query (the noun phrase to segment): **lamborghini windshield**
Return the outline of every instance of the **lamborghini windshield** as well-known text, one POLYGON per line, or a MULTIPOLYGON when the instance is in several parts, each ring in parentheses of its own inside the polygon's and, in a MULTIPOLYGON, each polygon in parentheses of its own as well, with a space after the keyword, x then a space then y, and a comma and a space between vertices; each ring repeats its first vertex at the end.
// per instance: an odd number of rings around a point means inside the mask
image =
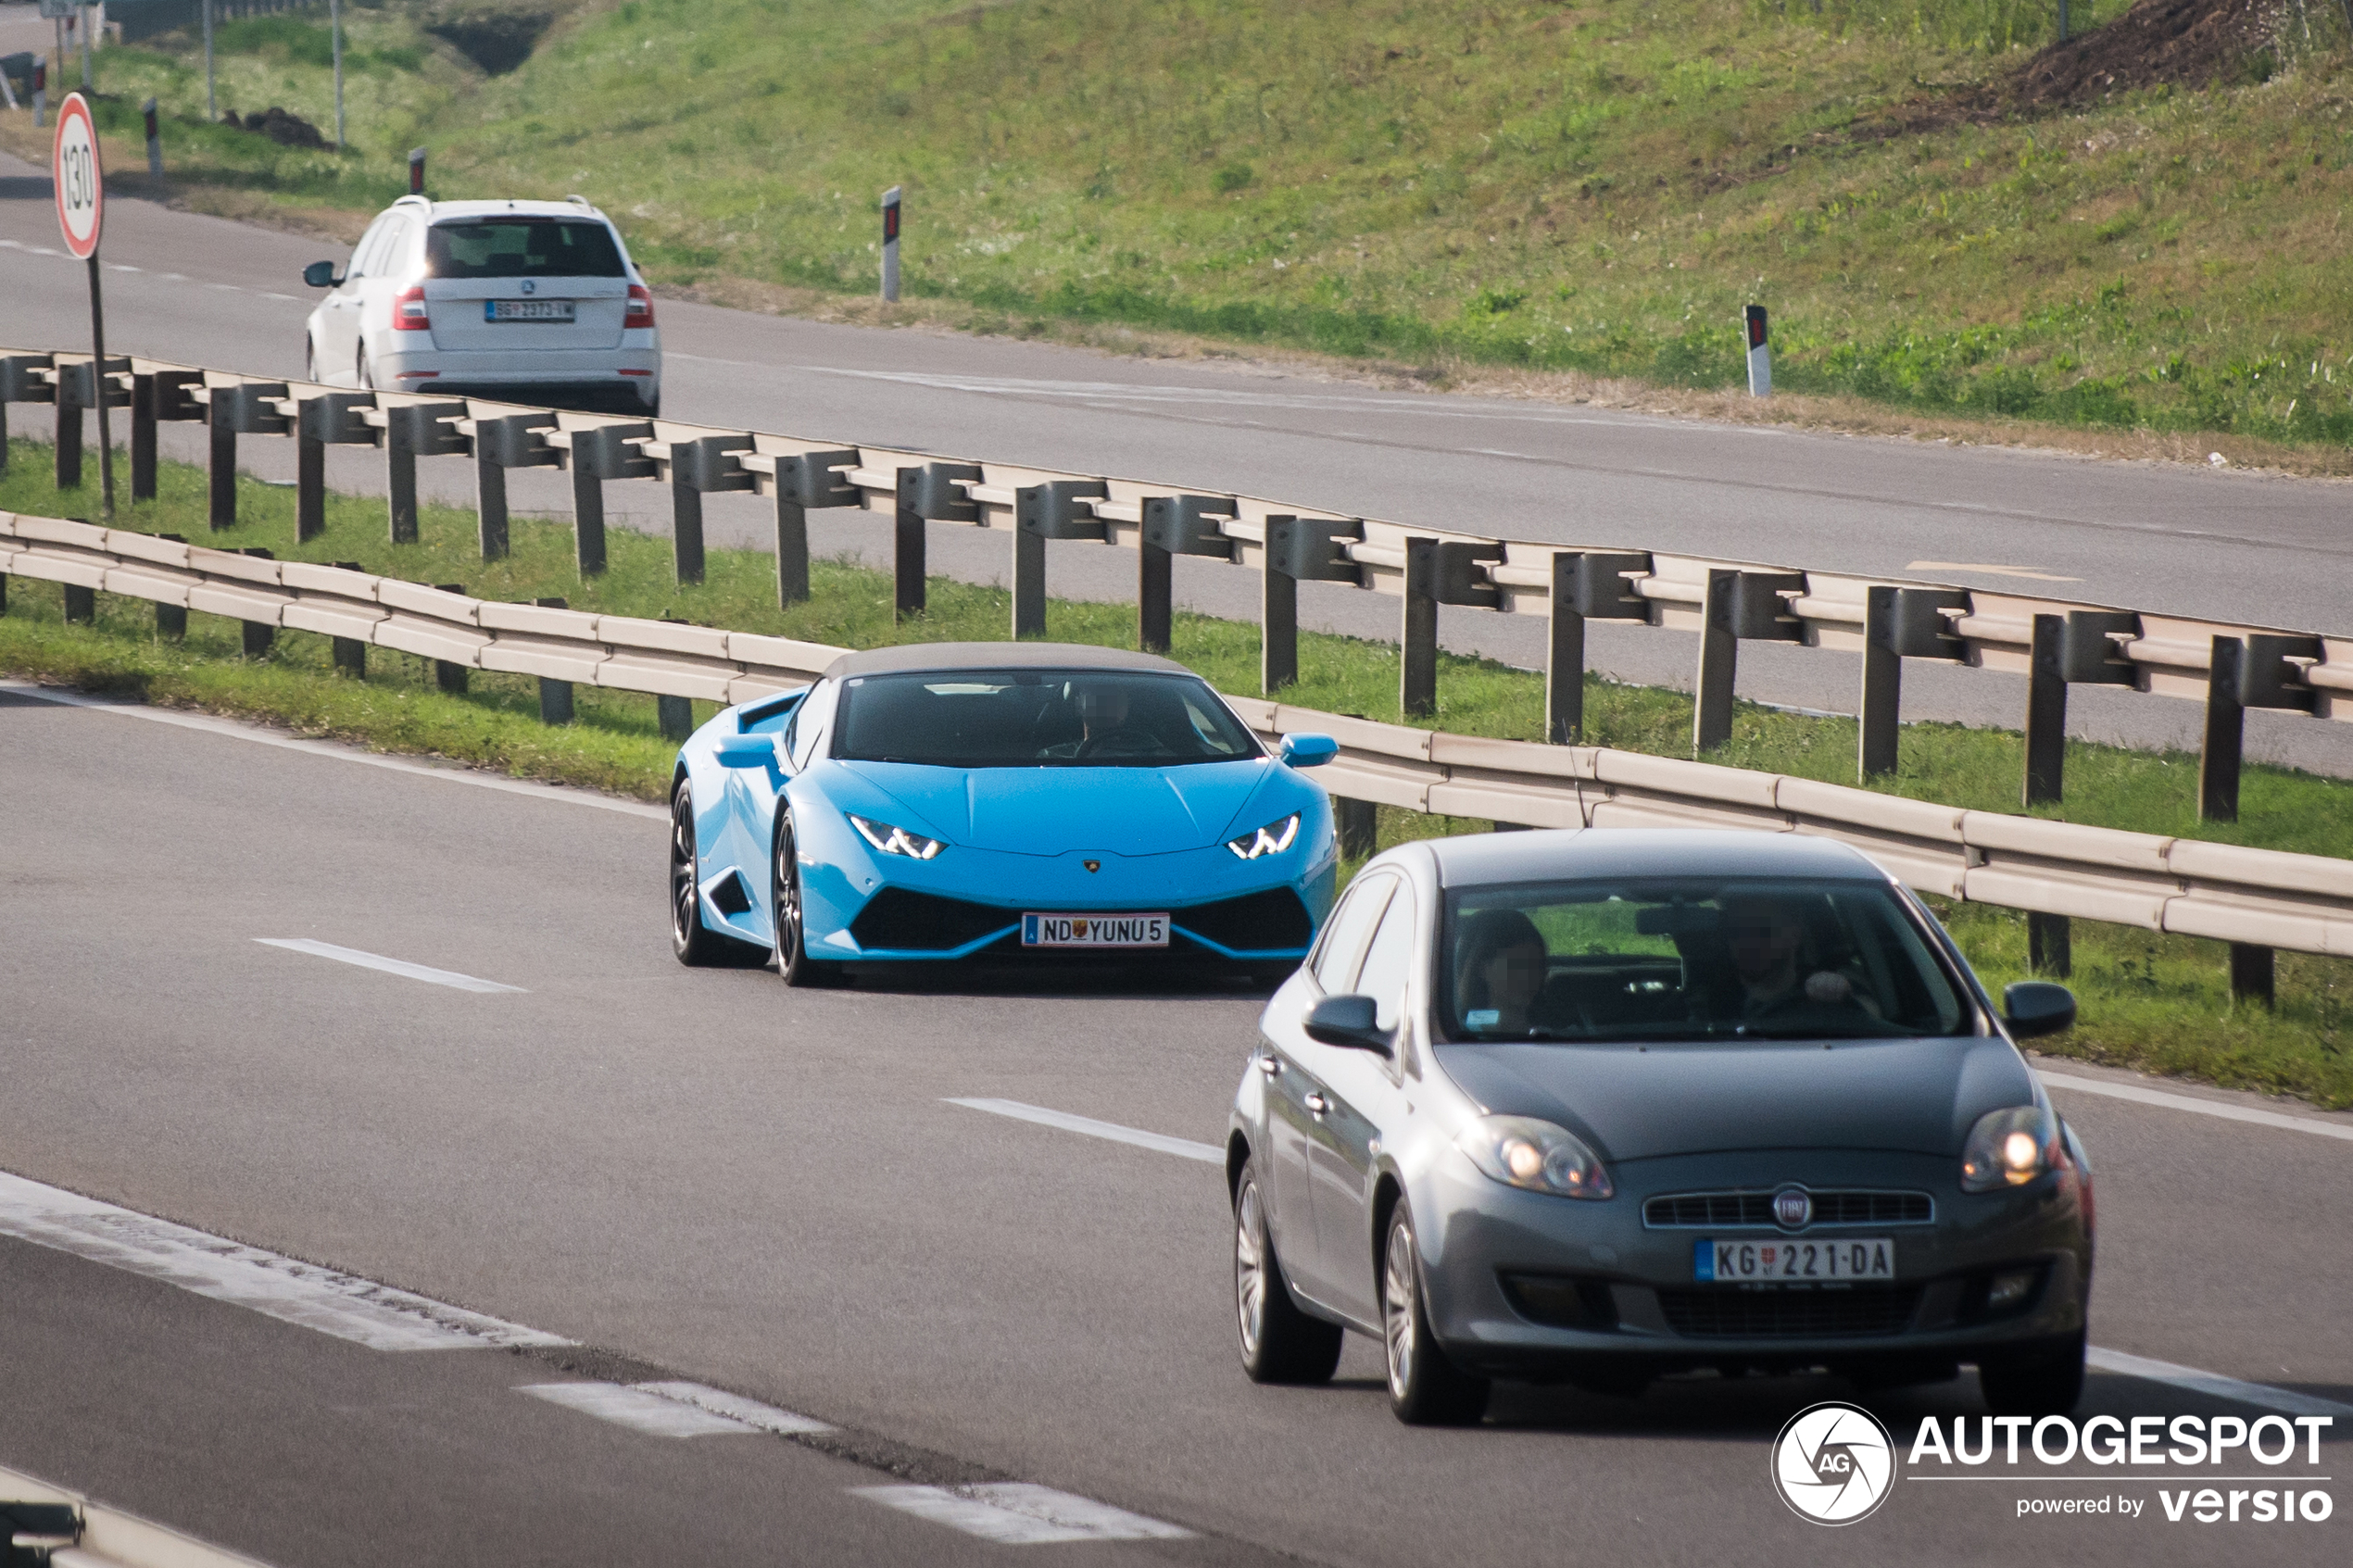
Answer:
POLYGON ((850 677, 844 682, 834 758, 966 768, 1043 766, 1161 767, 1252 759, 1263 755, 1257 742, 1203 681, 1190 675, 1127 671, 1017 669, 881 674, 850 677))
POLYGON ((1869 883, 1741 878, 1575 883, 1466 888, 1451 897, 1441 972, 1446 1033, 1454 1040, 1606 1041, 1924 1036, 1975 1033, 1973 1009, 1929 935, 1891 888, 1869 883))

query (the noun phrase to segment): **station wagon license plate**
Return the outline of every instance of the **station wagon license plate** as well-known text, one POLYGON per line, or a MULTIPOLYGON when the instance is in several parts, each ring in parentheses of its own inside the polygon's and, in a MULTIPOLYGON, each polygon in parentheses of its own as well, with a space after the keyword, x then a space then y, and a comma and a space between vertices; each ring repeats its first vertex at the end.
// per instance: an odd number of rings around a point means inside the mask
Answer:
POLYGON ((571 300, 501 299, 485 301, 485 321, 529 321, 571 322, 575 320, 575 302, 571 300))
POLYGON ((1882 1237, 1803 1239, 1778 1237, 1767 1239, 1698 1239, 1693 1246, 1694 1281, 1702 1283, 1804 1283, 1893 1280, 1893 1239, 1882 1237))
POLYGON ((1026 947, 1166 947, 1169 942, 1169 915, 1163 913, 1101 914, 1025 913, 1022 923, 1022 945, 1026 947))

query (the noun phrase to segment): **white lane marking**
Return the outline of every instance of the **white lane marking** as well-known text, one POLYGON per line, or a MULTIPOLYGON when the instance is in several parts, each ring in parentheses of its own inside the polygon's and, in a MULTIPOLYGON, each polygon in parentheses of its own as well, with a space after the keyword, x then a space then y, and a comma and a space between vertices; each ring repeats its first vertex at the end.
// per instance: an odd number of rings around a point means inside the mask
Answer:
POLYGON ((380 1350, 401 1351, 567 1345, 566 1339, 233 1241, 0 1172, 0 1234, 70 1254, 380 1350))
POLYGON ((2166 1109, 2353 1141, 2353 1125, 2200 1099, 2148 1088, 2042 1071, 2037 1075, 2048 1086, 2110 1097, 2166 1109))
POLYGON ((1214 1164, 1223 1164, 1226 1155, 1217 1146, 1188 1140, 1006 1099, 980 1098, 949 1098, 947 1103, 1214 1164))
POLYGON ((829 1424, 689 1380, 638 1383, 630 1387, 780 1436, 824 1433, 835 1430, 829 1424))
POLYGON ((2353 1418, 2353 1406, 2266 1385, 2253 1383, 2115 1350, 2093 1347, 2087 1351, 2086 1361, 2092 1368, 2158 1383, 2230 1400, 2293 1414, 2353 1418))
POLYGON ((1971 563, 1923 559, 1909 562, 1906 571, 1935 571, 1980 573, 2053 583, 2079 583, 2082 578, 2050 573, 2029 568, 1999 564, 1971 563))
POLYGON ((291 302, 296 300, 298 296, 294 296, 273 292, 262 291, 261 297, 275 300, 291 302))
POLYGON ((108 269, 119 272, 136 273, 143 271, 141 268, 132 264, 108 263, 108 269))
POLYGON ((452 988, 480 993, 527 994, 523 988, 309 939, 291 938, 254 938, 257 943, 452 988))
POLYGON ((517 1390, 649 1436, 680 1438, 707 1435, 745 1434, 755 1430, 746 1424, 639 1388, 606 1382, 573 1382, 520 1386, 517 1390))
POLYGON ((577 790, 499 777, 472 770, 430 766, 403 759, 369 753, 346 745, 285 736, 257 726, 203 715, 117 701, 100 700, 26 683, 0 681, 0 691, 57 704, 151 721, 323 758, 566 804, 589 807, 666 822, 669 814, 660 807, 577 790))
POLYGON ((1044 1544, 1086 1540, 1182 1539, 1192 1537, 1186 1529, 1078 1496, 1027 1483, 994 1483, 949 1487, 900 1485, 850 1488, 853 1494, 982 1538, 1003 1544, 1044 1544))

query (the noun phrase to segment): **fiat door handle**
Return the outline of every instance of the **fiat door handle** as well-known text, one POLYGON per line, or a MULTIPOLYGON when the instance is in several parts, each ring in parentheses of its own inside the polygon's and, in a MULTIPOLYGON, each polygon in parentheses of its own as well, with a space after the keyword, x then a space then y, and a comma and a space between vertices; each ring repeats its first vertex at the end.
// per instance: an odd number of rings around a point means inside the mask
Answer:
POLYGON ((1302 1103, 1307 1110, 1314 1116, 1319 1119, 1325 1116, 1330 1110, 1330 1104, 1320 1093, 1310 1093, 1304 1097, 1302 1103))
POLYGON ((1278 1058, 1269 1055, 1256 1058, 1256 1066, 1263 1074, 1270 1078, 1278 1076, 1281 1071, 1281 1064, 1278 1058))

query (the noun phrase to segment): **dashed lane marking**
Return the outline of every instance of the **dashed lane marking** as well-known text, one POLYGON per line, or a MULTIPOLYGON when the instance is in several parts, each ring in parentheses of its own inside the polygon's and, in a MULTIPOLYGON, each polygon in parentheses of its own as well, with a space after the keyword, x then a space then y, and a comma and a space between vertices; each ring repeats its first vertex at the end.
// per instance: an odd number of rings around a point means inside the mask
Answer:
POLYGON ((257 943, 451 988, 479 993, 526 994, 524 988, 310 939, 256 937, 257 943))
POLYGON ((519 1386, 518 1391, 652 1436, 681 1438, 708 1435, 747 1434, 757 1430, 745 1423, 630 1386, 593 1381, 519 1386))
POLYGON ((692 1381, 678 1380, 642 1383, 630 1386, 638 1390, 687 1405, 779 1436, 828 1433, 837 1430, 829 1424, 692 1381))
POLYGON ((2110 1097, 2166 1109, 2353 1141, 2353 1125, 2312 1117, 2290 1115, 2108 1081, 2038 1071, 2041 1081, 2051 1087, 2110 1097))
POLYGON ((949 1487, 900 1485, 852 1488, 852 1494, 999 1544, 1026 1545, 1062 1542, 1190 1538, 1191 1531, 1078 1496, 1027 1483, 988 1483, 949 1487))
POLYGON ((1211 1164, 1224 1164, 1224 1151, 1215 1146, 1166 1135, 1011 1100, 996 1098, 950 1098, 946 1103, 1115 1142, 1123 1143, 1211 1164))
POLYGON ((404 1351, 569 1345, 570 1340, 306 1262, 0 1172, 0 1234, 70 1254, 380 1350, 404 1351))

